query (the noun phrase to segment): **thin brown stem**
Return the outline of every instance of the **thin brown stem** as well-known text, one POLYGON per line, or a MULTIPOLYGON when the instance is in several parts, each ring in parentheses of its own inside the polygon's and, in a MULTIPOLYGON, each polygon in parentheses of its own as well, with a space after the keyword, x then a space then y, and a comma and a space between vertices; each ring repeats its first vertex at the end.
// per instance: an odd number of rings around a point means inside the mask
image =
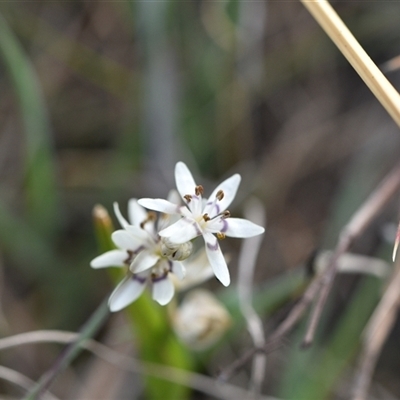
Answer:
POLYGON ((317 326, 335 278, 337 271, 337 262, 341 255, 347 251, 353 243, 356 238, 360 236, 371 222, 382 209, 385 205, 400 188, 400 163, 392 170, 353 216, 349 222, 342 231, 338 244, 325 273, 322 276, 318 283, 318 295, 303 342, 303 346, 307 347, 312 344, 317 326))
POLYGON ((359 369, 356 378, 354 389, 353 400, 367 400, 368 391, 375 367, 381 352, 383 346, 392 328, 396 318, 399 306, 400 298, 400 294, 398 289, 400 286, 400 272, 399 263, 397 263, 397 267, 388 286, 367 327, 363 342, 363 351, 360 360, 359 369))
POLYGON ((247 351, 233 363, 222 371, 220 375, 220 379, 227 380, 232 376, 250 360, 257 352, 262 351, 267 352, 281 344, 285 335, 290 332, 299 321, 312 302, 317 298, 316 305, 311 316, 309 326, 303 342, 303 346, 307 346, 311 344, 323 310, 332 285, 337 272, 338 259, 350 248, 356 238, 360 236, 385 205, 400 188, 400 163, 393 168, 381 183, 356 212, 342 231, 335 251, 325 271, 314 279, 305 291, 299 302, 295 305, 287 316, 267 339, 263 349, 253 348, 247 351))
POLYGON ((316 301, 313 311, 311 315, 307 331, 302 343, 302 347, 305 348, 312 344, 317 327, 329 293, 333 284, 334 278, 337 272, 338 259, 347 251, 350 245, 351 241, 349 237, 346 237, 339 241, 337 248, 332 256, 325 274, 321 277, 319 292, 320 294, 316 301))
POLYGON ((283 338, 282 337, 277 340, 268 339, 268 340, 262 348, 253 347, 249 349, 222 371, 218 374, 218 380, 223 382, 227 382, 230 378, 248 362, 253 358, 255 354, 259 353, 263 353, 267 354, 275 350, 281 346, 283 342, 283 338))

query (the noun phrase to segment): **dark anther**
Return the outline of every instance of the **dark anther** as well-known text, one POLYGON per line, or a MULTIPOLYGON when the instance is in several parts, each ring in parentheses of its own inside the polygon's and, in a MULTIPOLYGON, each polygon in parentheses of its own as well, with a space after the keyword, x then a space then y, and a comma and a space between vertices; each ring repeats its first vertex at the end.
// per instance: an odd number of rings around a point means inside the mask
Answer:
POLYGON ((199 185, 195 187, 195 192, 196 196, 202 195, 204 191, 204 190, 202 185, 199 185))
POLYGON ((216 195, 216 198, 220 201, 224 198, 224 194, 223 190, 219 190, 216 195))
POLYGON ((227 210, 223 212, 222 217, 223 218, 225 219, 230 217, 231 215, 229 211, 230 210, 227 210))
POLYGON ((203 216, 204 221, 210 221, 210 219, 211 219, 207 213, 206 212, 203 216))
POLYGON ((127 253, 128 253, 128 257, 124 260, 124 264, 129 265, 131 264, 133 260, 134 254, 133 252, 128 250, 127 253))

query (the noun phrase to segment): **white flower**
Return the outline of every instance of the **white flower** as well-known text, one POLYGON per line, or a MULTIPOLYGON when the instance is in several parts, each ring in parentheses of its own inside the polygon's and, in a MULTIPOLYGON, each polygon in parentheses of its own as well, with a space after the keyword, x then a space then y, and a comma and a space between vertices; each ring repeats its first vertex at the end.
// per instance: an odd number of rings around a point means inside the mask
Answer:
MULTIPOLYGON (((185 278, 182 280, 173 279, 175 288, 175 290, 179 292, 186 291, 191 288, 195 286, 199 285, 212 278, 214 274, 210 264, 208 260, 206 252, 203 247, 184 262, 186 272, 185 274, 185 278)), ((229 256, 227 261, 229 264, 229 256)))
POLYGON ((178 279, 183 279, 186 270, 180 261, 188 257, 191 253, 192 247, 191 243, 176 244, 174 245, 158 236, 157 231, 167 226, 171 222, 168 216, 162 215, 158 219, 154 212, 147 213, 145 209, 138 204, 136 199, 130 199, 128 206, 128 211, 130 223, 122 216, 117 203, 114 203, 114 211, 123 229, 113 232, 112 239, 117 249, 109 251, 93 259, 90 264, 92 268, 117 267, 129 267, 128 274, 116 288, 110 296, 109 305, 111 311, 119 311, 137 299, 142 293, 147 283, 152 285, 152 298, 162 305, 168 304, 174 295, 174 285, 171 279, 171 274, 175 274, 178 279))
POLYGON ((207 256, 216 277, 227 287, 230 283, 230 277, 228 268, 217 239, 222 239, 226 236, 241 238, 247 238, 264 233, 264 228, 245 219, 235 218, 230 218, 230 214, 227 208, 234 199, 241 179, 238 173, 222 182, 212 193, 207 202, 202 197, 204 187, 196 184, 187 166, 182 162, 177 162, 175 169, 175 177, 177 188, 186 205, 180 206, 163 199, 141 199, 137 202, 144 207, 168 214, 181 214, 181 219, 159 232, 160 236, 168 238, 169 242, 177 244, 185 243, 202 234, 204 240, 207 256))

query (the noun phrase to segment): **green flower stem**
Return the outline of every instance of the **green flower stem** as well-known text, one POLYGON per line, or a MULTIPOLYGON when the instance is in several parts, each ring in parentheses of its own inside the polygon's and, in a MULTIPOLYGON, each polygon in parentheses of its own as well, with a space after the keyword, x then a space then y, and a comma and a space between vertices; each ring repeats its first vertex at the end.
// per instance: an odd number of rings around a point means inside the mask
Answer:
MULTIPOLYGON (((136 341, 136 345, 142 360, 192 371, 194 364, 193 357, 188 351, 177 339, 170 325, 167 307, 162 307, 152 299, 149 291, 145 290, 141 296, 125 310, 130 322, 136 341)), ((190 388, 169 381, 151 376, 145 376, 145 398, 150 399, 164 398, 169 399, 187 399, 190 393, 190 388)), ((116 248, 111 240, 111 235, 114 230, 112 222, 106 210, 101 206, 96 206, 94 210, 94 219, 95 229, 101 251, 105 252, 116 248)), ((113 282, 117 284, 125 277, 125 272, 119 268, 112 268, 109 272, 113 282)))
POLYGON ((106 299, 97 309, 82 328, 78 339, 66 347, 60 354, 58 358, 50 370, 45 373, 39 380, 35 386, 28 393, 24 398, 24 400, 34 400, 39 398, 50 386, 59 374, 66 369, 67 366, 78 356, 82 349, 82 344, 88 339, 93 337, 109 316, 109 311, 107 301, 106 299))

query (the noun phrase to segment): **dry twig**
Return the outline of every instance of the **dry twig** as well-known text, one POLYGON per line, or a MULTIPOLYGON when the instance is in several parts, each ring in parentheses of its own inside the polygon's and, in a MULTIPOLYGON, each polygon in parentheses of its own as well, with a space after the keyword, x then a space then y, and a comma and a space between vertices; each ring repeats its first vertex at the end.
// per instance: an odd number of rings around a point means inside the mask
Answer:
POLYGON ((363 351, 360 358, 359 367, 354 387, 353 400, 366 400, 369 387, 375 367, 383 346, 392 328, 396 318, 400 303, 400 294, 399 290, 400 284, 400 264, 398 261, 391 280, 380 302, 370 320, 365 331, 363 342, 363 351))
MULTIPOLYGON (((283 336, 291 330, 297 323, 311 303, 316 299, 316 303, 312 313, 306 335, 303 341, 303 346, 308 346, 312 343, 316 329, 337 272, 337 262, 341 255, 348 250, 356 238, 363 233, 366 227, 392 196, 400 188, 400 165, 397 165, 382 183, 360 208, 341 232, 338 243, 326 271, 309 285, 300 301, 295 305, 287 317, 270 336, 263 348, 265 352, 273 345, 281 342, 283 336)), ((400 95, 394 88, 363 49, 343 22, 326 0, 318 0, 312 1, 300 0, 351 64, 395 122, 400 126, 400 95)), ((221 378, 228 379, 232 375, 256 354, 261 349, 255 348, 248 351, 233 363, 221 374, 221 378)))
POLYGON ((400 128, 400 95, 383 74, 371 59, 358 42, 334 10, 326 0, 316 0, 312 1, 306 0, 300 0, 339 49, 363 80, 369 88, 400 128))
MULTIPOLYGON (((26 390, 28 390, 33 386, 35 382, 19 372, 4 366, 0 366, 0 378, 12 383, 26 390)), ((59 399, 47 391, 43 393, 43 400, 59 400, 59 399)))
POLYGON ((361 235, 376 216, 391 198, 400 189, 400 164, 398 164, 386 177, 378 187, 369 197, 353 216, 348 224, 345 226, 340 235, 338 244, 325 273, 321 277, 320 281, 315 281, 318 288, 315 290, 319 293, 303 343, 305 347, 312 343, 317 326, 323 309, 337 272, 337 262, 340 256, 347 251, 357 237, 361 235))
MULTIPOLYGON (((229 384, 220 384, 214 379, 204 375, 169 366, 148 362, 143 362, 115 351, 108 347, 92 339, 86 339, 81 342, 81 346, 105 361, 128 371, 141 374, 145 374, 168 380, 173 382, 187 386, 220 399, 232 399, 236 398, 245 399, 254 398, 251 393, 237 386, 229 384)), ((49 330, 28 332, 0 339, 0 350, 8 349, 18 346, 35 343, 61 343, 68 344, 73 343, 80 338, 80 334, 72 332, 49 330)), ((278 399, 266 396, 260 396, 259 400, 276 400, 278 399)))
POLYGON ((262 351, 268 352, 275 348, 282 342, 285 335, 291 331, 301 318, 306 310, 316 298, 316 305, 311 316, 309 326, 303 342, 303 346, 307 346, 311 344, 313 340, 315 331, 332 285, 337 272, 337 264, 338 260, 350 247, 356 238, 360 236, 385 205, 400 188, 400 164, 398 164, 389 173, 375 190, 355 213, 348 224, 343 228, 336 248, 325 271, 321 275, 317 276, 314 280, 308 287, 300 300, 292 309, 285 319, 269 337, 262 349, 258 348, 250 349, 221 373, 220 378, 227 381, 234 373, 245 365, 257 352, 262 351))
MULTIPOLYGON (((252 293, 255 264, 263 238, 263 234, 252 238, 244 239, 238 263, 239 268, 238 285, 238 294, 241 311, 247 323, 247 328, 255 347, 262 347, 265 343, 265 339, 262 321, 254 309, 252 303, 252 293)), ((251 389, 256 396, 260 396, 262 383, 265 375, 266 359, 265 352, 254 356, 251 377, 251 389)), ((245 217, 250 220, 259 224, 265 227, 265 218, 264 209, 261 203, 257 199, 248 200, 245 210, 245 217)))

